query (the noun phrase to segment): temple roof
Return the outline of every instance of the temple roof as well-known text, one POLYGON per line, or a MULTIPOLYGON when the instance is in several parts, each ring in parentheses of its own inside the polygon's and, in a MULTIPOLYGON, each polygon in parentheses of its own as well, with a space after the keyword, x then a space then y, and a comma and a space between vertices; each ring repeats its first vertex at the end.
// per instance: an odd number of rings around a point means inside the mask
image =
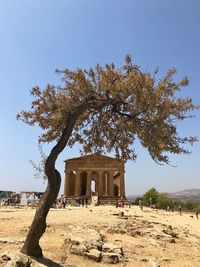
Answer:
POLYGON ((97 152, 95 153, 79 157, 68 159, 63 162, 73 161, 77 161, 75 160, 80 161, 78 160, 83 161, 98 161, 96 160, 100 161, 103 160, 101 161, 109 160, 107 161, 123 162, 123 160, 121 159, 115 158, 100 154, 101 153, 97 152))

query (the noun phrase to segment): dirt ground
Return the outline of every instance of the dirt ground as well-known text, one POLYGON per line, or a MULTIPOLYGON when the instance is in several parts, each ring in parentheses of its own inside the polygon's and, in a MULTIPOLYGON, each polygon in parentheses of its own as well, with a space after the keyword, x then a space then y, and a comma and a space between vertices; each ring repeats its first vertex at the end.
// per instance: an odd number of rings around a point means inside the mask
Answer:
MULTIPOLYGON (((121 245, 124 253, 124 259, 115 265, 120 266, 132 267, 143 266, 159 266, 196 267, 200 266, 200 220, 196 219, 195 214, 184 214, 181 216, 176 212, 169 212, 145 208, 142 212, 138 206, 134 206, 121 208, 116 208, 112 206, 91 206, 87 207, 67 207, 64 209, 51 209, 47 218, 47 229, 41 240, 40 244, 43 250, 44 257, 47 261, 46 266, 96 267, 102 266, 106 267, 111 265, 107 263, 99 263, 82 256, 73 254, 64 247, 64 241, 68 234, 71 226, 79 226, 96 229, 100 232, 106 242, 121 245), (125 216, 120 218, 119 214, 122 210, 125 216)), ((13 253, 20 250, 35 212, 35 208, 27 207, 22 208, 6 207, 0 207, 0 256, 6 254, 13 253)))

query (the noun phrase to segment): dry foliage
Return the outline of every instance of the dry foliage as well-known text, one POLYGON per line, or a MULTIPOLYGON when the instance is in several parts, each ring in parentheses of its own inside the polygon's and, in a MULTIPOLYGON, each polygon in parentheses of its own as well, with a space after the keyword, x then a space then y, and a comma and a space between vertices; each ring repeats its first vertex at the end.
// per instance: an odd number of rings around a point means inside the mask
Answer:
POLYGON ((115 149, 116 156, 126 160, 136 158, 136 153, 133 148, 134 141, 137 137, 143 146, 147 148, 152 158, 159 163, 169 163, 168 153, 183 154, 190 153, 183 145, 188 143, 192 144, 198 139, 195 137, 180 137, 177 131, 176 123, 190 117, 190 111, 200 108, 193 104, 191 98, 183 98, 175 96, 176 92, 188 85, 188 78, 184 77, 180 82, 174 82, 175 69, 170 69, 164 77, 158 81, 156 81, 157 70, 154 74, 147 72, 141 72, 138 66, 133 65, 130 55, 128 55, 123 66, 119 69, 113 64, 108 64, 104 67, 98 65, 94 68, 87 71, 80 69, 73 71, 66 69, 56 72, 62 75, 62 86, 47 85, 43 91, 37 86, 31 90, 31 94, 35 97, 30 111, 22 111, 17 117, 30 125, 38 124, 44 131, 38 140, 41 142, 50 142, 54 140, 59 140, 67 124, 69 116, 77 109, 84 107, 80 115, 76 120, 73 131, 68 141, 68 146, 73 146, 76 141, 82 144, 84 153, 97 152, 110 152, 115 149))

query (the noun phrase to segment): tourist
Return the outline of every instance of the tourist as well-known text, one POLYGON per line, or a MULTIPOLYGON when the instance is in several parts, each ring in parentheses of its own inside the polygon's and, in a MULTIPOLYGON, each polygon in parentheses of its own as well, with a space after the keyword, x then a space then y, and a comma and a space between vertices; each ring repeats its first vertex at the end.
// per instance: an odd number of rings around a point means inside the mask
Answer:
POLYGON ((76 198, 76 203, 79 207, 81 204, 81 199, 78 195, 76 198))
POLYGON ((87 209, 88 202, 88 199, 86 195, 85 200, 85 204, 87 209))
POLYGON ((65 208, 67 203, 67 200, 65 196, 63 196, 61 200, 62 208, 65 208))
POLYGON ((124 200, 122 196, 121 197, 121 206, 123 209, 124 205, 124 200))
POLYGON ((61 195, 59 199, 58 197, 58 208, 62 208, 63 202, 63 195, 61 195))
POLYGON ((180 216, 181 214, 182 216, 182 208, 181 204, 178 208, 180 216))
POLYGON ((166 209, 166 211, 170 211, 170 209, 169 204, 166 209))
POLYGON ((84 206, 84 199, 85 198, 81 197, 81 204, 83 208, 84 206))
POLYGON ((4 206, 5 204, 5 200, 3 198, 1 201, 1 206, 4 206))
POLYGON ((199 219, 198 214, 199 216, 200 211, 199 209, 196 213, 196 218, 199 219))
POLYGON ((153 206, 152 198, 150 196, 149 203, 150 208, 154 207, 153 206))
POLYGON ((142 211, 143 211, 143 208, 144 204, 143 200, 139 200, 139 206, 142 211))
POLYGON ((141 200, 139 200, 138 202, 140 209, 141 207, 141 200))

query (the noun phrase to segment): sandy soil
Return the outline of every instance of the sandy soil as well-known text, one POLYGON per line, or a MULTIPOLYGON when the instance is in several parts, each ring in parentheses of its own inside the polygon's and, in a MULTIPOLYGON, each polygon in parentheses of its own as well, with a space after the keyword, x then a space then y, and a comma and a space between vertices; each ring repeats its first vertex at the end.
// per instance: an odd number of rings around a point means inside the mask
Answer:
MULTIPOLYGON (((46 266, 57 266, 52 263, 59 263, 59 266, 87 267, 91 266, 96 267, 102 266, 106 267, 111 265, 104 263, 98 263, 82 256, 74 255, 66 251, 64 247, 64 240, 68 234, 69 226, 82 226, 96 229, 103 235, 106 242, 110 242, 122 245, 125 257, 125 260, 115 265, 120 266, 132 267, 143 266, 175 266, 180 267, 200 266, 200 221, 192 214, 184 214, 181 216, 176 212, 157 211, 146 208, 142 211, 136 206, 120 208, 116 208, 111 206, 99 206, 95 207, 91 206, 89 207, 68 207, 65 209, 51 209, 48 216, 47 221, 48 227, 40 242, 45 258, 52 260, 51 264, 46 264, 46 266), (125 217, 121 219, 118 215, 120 211, 124 211, 125 217), (170 239, 166 238, 165 232, 169 233, 170 228, 170 239)), ((24 208, 2 207, 0 210, 0 256, 6 254, 19 251, 25 238, 35 212, 34 208, 28 207, 24 208)))

